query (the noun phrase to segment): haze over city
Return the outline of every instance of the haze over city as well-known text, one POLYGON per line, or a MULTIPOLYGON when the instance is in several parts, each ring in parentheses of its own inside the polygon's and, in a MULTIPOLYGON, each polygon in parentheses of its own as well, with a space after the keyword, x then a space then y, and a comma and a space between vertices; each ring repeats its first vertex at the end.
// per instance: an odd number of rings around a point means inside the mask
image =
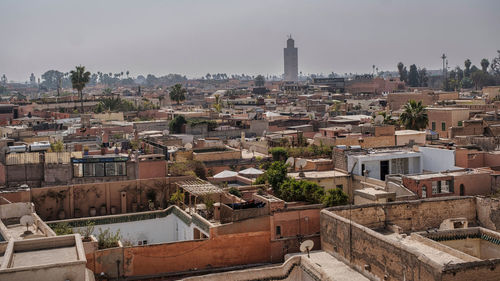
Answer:
POLYGON ((0 281, 107 281, 118 280, 247 281, 265 280, 306 281, 500 281, 500 0, 159 0, 44 0, 36 1, 0 0, 0 281))
POLYGON ((49 69, 67 71, 80 64, 86 65, 91 72, 112 72, 130 70, 132 75, 179 73, 191 77, 199 77, 212 72, 282 75, 282 49, 288 34, 292 34, 299 49, 299 71, 305 73, 370 73, 374 64, 381 70, 396 71, 396 64, 401 61, 408 65, 415 63, 428 69, 439 69, 441 65, 440 54, 447 53, 450 68, 462 64, 467 57, 477 65, 482 57, 493 58, 500 43, 500 36, 495 36, 500 26, 500 1, 492 0, 468 1, 463 0, 423 1, 360 0, 356 1, 299 1, 295 0, 271 1, 127 1, 26 1, 2 0, 0 4, 0 25, 3 31, 3 38, 0 49, 0 73, 15 81, 27 81, 32 71, 38 77, 49 69))

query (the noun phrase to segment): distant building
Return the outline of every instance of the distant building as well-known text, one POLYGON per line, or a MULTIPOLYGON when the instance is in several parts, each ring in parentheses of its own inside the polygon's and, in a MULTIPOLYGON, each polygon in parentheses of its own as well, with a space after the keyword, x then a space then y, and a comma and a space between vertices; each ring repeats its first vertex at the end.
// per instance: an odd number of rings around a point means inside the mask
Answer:
POLYGON ((287 46, 284 50, 284 80, 287 81, 298 81, 298 50, 294 45, 294 41, 290 36, 288 40, 287 41, 287 46))

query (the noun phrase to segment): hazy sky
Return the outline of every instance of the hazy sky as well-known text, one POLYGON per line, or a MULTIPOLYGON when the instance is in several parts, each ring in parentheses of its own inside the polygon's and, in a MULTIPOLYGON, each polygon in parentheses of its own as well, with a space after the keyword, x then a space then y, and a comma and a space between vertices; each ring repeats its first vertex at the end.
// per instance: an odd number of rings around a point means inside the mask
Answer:
POLYGON ((395 70, 398 61, 437 70, 441 64, 440 56, 444 52, 449 56, 449 66, 462 65, 465 58, 470 58, 474 64, 479 65, 479 60, 484 57, 491 59, 500 47, 500 0, 335 0, 176 0, 148 0, 44 1, 0 0, 0 75, 5 73, 9 80, 26 81, 32 71, 38 77, 49 68, 67 71, 79 64, 85 65, 90 71, 117 72, 130 70, 132 75, 152 73, 157 75, 180 73, 192 77, 209 73, 283 74, 283 49, 288 34, 291 33, 299 50, 299 70, 304 73, 357 72, 370 72, 373 64, 384 70, 395 70))

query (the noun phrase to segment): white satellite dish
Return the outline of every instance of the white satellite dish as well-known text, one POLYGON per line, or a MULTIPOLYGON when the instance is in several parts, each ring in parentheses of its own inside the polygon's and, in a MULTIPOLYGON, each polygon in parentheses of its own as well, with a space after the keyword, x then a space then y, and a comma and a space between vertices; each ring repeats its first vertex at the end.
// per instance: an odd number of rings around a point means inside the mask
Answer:
POLYGON ((300 160, 296 161, 296 165, 301 169, 305 167, 307 163, 307 160, 305 159, 298 159, 300 160))
POLYGON ((190 143, 188 143, 184 145, 184 148, 188 149, 192 149, 193 145, 190 143))
POLYGON ((296 160, 292 157, 289 157, 286 161, 285 163, 291 167, 295 166, 294 165, 294 161, 296 160))
POLYGON ((311 240, 305 240, 305 241, 301 243, 300 247, 300 251, 303 253, 307 252, 308 256, 308 258, 310 258, 310 254, 309 256, 310 251, 314 246, 314 242, 311 240))
POLYGON ((250 146, 249 150, 253 155, 255 153, 256 147, 254 146, 250 146))
POLYGON ((31 230, 30 232, 28 228, 34 224, 34 220, 32 216, 30 215, 25 215, 20 218, 20 223, 22 226, 26 226, 26 232, 25 230, 24 234, 32 234, 31 230))
POLYGON ((349 131, 352 131, 352 125, 349 124, 344 127, 349 131))
POLYGON ((374 120, 374 122, 376 125, 380 125, 383 124, 384 118, 382 115, 377 115, 374 120))
POLYGON ((299 175, 299 177, 305 177, 305 175, 303 171, 303 169, 307 164, 307 163, 306 159, 300 159, 296 161, 296 164, 300 170, 299 175))
POLYGON ((262 134, 262 136, 266 136, 267 132, 265 129, 262 134))

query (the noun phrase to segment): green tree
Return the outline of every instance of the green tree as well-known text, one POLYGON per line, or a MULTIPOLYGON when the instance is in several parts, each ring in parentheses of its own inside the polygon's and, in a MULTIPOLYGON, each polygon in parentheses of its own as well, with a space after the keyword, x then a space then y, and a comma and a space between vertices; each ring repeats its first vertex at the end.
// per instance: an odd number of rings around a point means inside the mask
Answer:
POLYGON ((282 183, 287 179, 287 166, 284 162, 280 161, 274 161, 268 169, 265 174, 269 183, 271 186, 274 192, 279 194, 279 188, 282 183))
POLYGON ((213 105, 214 108, 216 112, 220 113, 222 109, 222 105, 221 101, 220 96, 219 94, 215 94, 214 97, 215 97, 215 101, 213 105))
POLYGON ((265 84, 265 80, 264 76, 260 75, 259 74, 256 78, 255 76, 254 82, 256 87, 263 87, 265 84))
POLYGON ((470 66, 471 68, 471 63, 470 59, 466 59, 464 63, 465 68, 464 72, 464 76, 466 77, 470 77, 471 71, 470 66))
POLYGON ((498 55, 492 61, 490 67, 495 75, 500 76, 500 50, 497 50, 498 55))
POLYGON ((235 187, 231 187, 228 192, 233 195, 241 198, 242 196, 242 194, 240 190, 235 187))
POLYGON ((387 114, 387 112, 386 111, 382 111, 377 114, 383 116, 384 120, 383 119, 383 124, 390 125, 395 125, 396 123, 397 122, 393 119, 391 114, 387 114))
POLYGON ((482 71, 485 73, 487 73, 487 70, 490 63, 489 63, 488 59, 484 58, 483 58, 480 63, 481 65, 482 71))
POLYGON ((418 83, 420 87, 427 87, 428 85, 428 79, 427 72, 426 68, 423 68, 418 70, 418 83))
POLYGON ((474 85, 472 79, 468 77, 464 77, 461 81, 460 83, 460 87, 463 89, 468 89, 473 87, 474 85))
POLYGON ((425 106, 423 106, 421 101, 416 102, 415 100, 411 100, 403 106, 403 111, 400 116, 400 120, 406 129, 417 130, 425 129, 428 123, 428 117, 426 111, 425 106))
POLYGON ((177 115, 169 124, 169 129, 171 133, 181 133, 182 130, 182 126, 187 123, 187 122, 185 118, 183 115, 177 115))
POLYGON ((403 63, 401 62, 400 61, 397 65, 398 70, 400 78, 400 81, 408 82, 408 75, 407 70, 403 63))
POLYGON ((408 77, 408 82, 409 86, 414 87, 418 87, 419 85, 419 74, 417 68, 415 64, 410 65, 410 69, 408 77))
POLYGON ((337 206, 340 205, 344 205, 348 203, 348 195, 339 188, 335 188, 327 191, 325 196, 323 198, 323 204, 327 207, 337 206))
POLYGON ((177 205, 178 205, 182 202, 184 202, 185 196, 183 192, 180 191, 182 190, 177 190, 176 192, 171 195, 170 200, 172 202, 177 205))
POLYGON ((63 152, 64 148, 64 145, 62 141, 60 140, 57 141, 53 143, 51 143, 51 150, 54 152, 63 152))
POLYGON ((487 82, 488 78, 489 78, 487 73, 482 71, 476 71, 472 73, 471 78, 475 86, 475 88, 476 90, 482 88, 487 82))
POLYGON ((90 81, 90 77, 91 73, 89 71, 85 71, 85 67, 80 65, 81 66, 76 66, 76 70, 73 70, 69 73, 71 73, 70 80, 71 78, 72 87, 78 91, 80 97, 81 105, 81 113, 83 114, 84 110, 83 105, 83 90, 86 84, 90 81))
POLYGON ((185 88, 183 88, 181 84, 175 84, 175 85, 171 87, 171 90, 169 94, 171 100, 176 101, 177 104, 180 104, 180 102, 185 100, 185 95, 187 91, 185 88))
POLYGON ((274 147, 269 150, 270 154, 272 155, 273 161, 285 161, 288 157, 288 153, 286 149, 282 147, 274 147))

